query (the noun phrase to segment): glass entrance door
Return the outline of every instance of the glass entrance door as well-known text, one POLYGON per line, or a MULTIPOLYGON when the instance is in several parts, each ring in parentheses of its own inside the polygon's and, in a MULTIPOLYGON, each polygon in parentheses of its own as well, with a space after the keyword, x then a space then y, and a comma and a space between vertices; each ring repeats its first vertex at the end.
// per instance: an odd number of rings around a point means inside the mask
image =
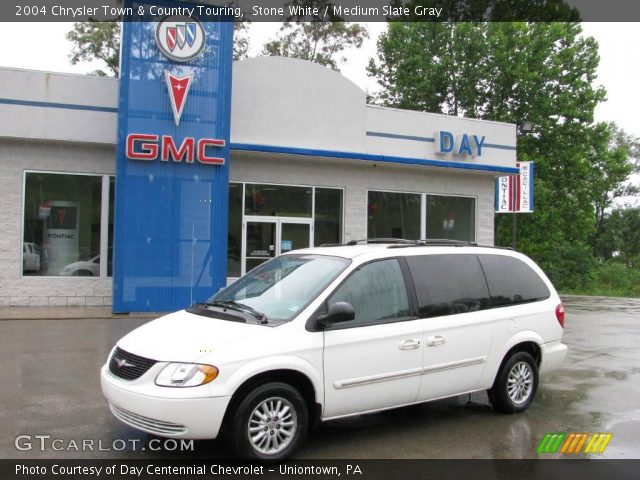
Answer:
POLYGON ((302 219, 262 218, 258 219, 254 218, 249 219, 245 218, 245 235, 243 249, 242 275, 273 257, 289 251, 311 246, 311 219, 302 219))
POLYGON ((277 222, 266 222, 262 221, 258 222, 248 221, 246 224, 246 246, 242 271, 242 274, 252 269, 276 255, 276 234, 277 222))

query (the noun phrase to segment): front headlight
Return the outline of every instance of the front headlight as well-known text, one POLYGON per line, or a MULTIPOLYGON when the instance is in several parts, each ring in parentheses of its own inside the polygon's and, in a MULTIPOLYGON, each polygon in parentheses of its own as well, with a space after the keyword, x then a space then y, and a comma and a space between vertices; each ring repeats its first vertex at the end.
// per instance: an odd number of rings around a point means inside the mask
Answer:
POLYGON ((157 376, 155 382, 157 386, 174 387, 192 387, 207 384, 216 378, 219 372, 217 368, 213 366, 204 364, 182 363, 169 363, 157 376))

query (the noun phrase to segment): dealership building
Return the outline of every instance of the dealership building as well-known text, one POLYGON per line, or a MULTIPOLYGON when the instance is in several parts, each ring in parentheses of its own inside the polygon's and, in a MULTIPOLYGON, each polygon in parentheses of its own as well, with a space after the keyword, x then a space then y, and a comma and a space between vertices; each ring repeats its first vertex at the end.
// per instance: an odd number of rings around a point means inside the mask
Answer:
POLYGON ((230 281, 272 257, 293 249, 365 238, 451 238, 493 245, 495 176, 516 173, 516 125, 367 105, 365 92, 339 73, 313 63, 283 57, 259 57, 231 63, 231 29, 206 26, 195 32, 206 37, 205 47, 187 61, 162 54, 161 27, 141 24, 124 28, 123 52, 137 51, 126 36, 155 35, 144 56, 131 53, 122 63, 122 79, 104 78, 4 68, 0 69, 0 201, 2 233, 0 240, 0 306, 79 306, 112 305, 114 312, 173 310, 203 300, 230 281))

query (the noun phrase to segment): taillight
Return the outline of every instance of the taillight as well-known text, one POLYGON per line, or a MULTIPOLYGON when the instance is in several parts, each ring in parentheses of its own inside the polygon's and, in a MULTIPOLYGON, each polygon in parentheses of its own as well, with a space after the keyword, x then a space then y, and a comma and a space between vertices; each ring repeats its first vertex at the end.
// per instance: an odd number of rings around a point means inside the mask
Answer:
POLYGON ((562 328, 564 328, 565 320, 565 310, 563 304, 560 303, 556 308, 555 311, 556 317, 558 321, 562 328))

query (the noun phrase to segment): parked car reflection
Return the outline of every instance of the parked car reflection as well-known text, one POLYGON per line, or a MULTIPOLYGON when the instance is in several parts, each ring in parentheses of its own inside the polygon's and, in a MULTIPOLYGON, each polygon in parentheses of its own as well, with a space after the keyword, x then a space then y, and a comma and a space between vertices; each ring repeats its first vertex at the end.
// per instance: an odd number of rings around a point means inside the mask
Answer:
POLYGON ((100 255, 98 255, 86 261, 78 261, 67 265, 60 271, 59 275, 64 276, 99 276, 100 268, 100 255))
POLYGON ((39 272, 41 268, 41 251, 39 246, 34 243, 24 242, 23 245, 23 273, 32 272, 39 272))
MULTIPOLYGON (((88 260, 73 262, 63 267, 59 274, 61 276, 100 276, 100 255, 96 255, 88 260)), ((112 276, 112 271, 113 249, 109 248, 108 253, 107 272, 107 276, 112 276)))

